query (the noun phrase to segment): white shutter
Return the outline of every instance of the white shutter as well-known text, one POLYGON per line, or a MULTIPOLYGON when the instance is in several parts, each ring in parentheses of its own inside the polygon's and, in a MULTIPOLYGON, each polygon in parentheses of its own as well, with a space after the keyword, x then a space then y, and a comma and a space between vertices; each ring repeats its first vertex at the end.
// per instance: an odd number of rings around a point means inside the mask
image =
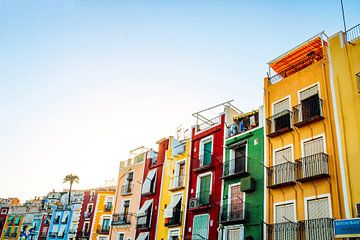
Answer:
POLYGON ((281 112, 285 110, 289 110, 290 106, 290 102, 289 98, 287 98, 275 104, 274 105, 274 111, 273 115, 274 115, 281 112))
POLYGON ((244 230, 243 226, 238 228, 232 228, 227 230, 227 238, 225 239, 230 240, 243 240, 244 230))
POLYGON ((324 152, 323 136, 306 142, 304 142, 304 155, 306 156, 310 156, 319 153, 324 152))
POLYGON ((304 100, 308 98, 317 94, 318 94, 318 86, 316 85, 314 86, 309 88, 301 92, 300 93, 300 101, 304 100))
POLYGON ((330 218, 329 205, 328 197, 324 197, 326 198, 321 198, 310 200, 307 201, 307 207, 308 215, 308 219, 326 218, 330 218))
POLYGON ((295 220, 294 215, 295 217, 295 207, 294 203, 290 203, 290 204, 277 205, 276 207, 275 214, 275 219, 276 223, 287 222, 289 221, 294 222, 295 220))
POLYGON ((289 147, 275 152, 275 165, 276 165, 290 161, 291 163, 292 161, 292 152, 291 147, 289 147))

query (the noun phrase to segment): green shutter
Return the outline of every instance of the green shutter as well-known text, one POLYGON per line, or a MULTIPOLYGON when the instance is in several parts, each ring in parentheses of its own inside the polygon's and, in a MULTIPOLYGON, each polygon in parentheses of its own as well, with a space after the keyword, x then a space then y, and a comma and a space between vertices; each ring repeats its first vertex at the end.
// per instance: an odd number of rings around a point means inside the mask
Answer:
POLYGON ((209 232, 209 215, 207 214, 202 214, 204 215, 200 215, 194 216, 193 228, 192 239, 202 239, 206 240, 210 237, 208 236, 209 232))
POLYGON ((204 158, 203 165, 209 165, 211 163, 212 147, 212 143, 211 141, 204 144, 204 158))
POLYGON ((200 200, 200 204, 203 205, 209 204, 210 185, 211 175, 209 175, 200 178, 200 188, 199 192, 200 196, 199 195, 200 200))
POLYGON ((19 224, 21 217, 19 216, 18 215, 15 221, 15 224, 19 224))
POLYGON ((6 233, 10 234, 12 229, 11 225, 9 228, 8 226, 6 233))

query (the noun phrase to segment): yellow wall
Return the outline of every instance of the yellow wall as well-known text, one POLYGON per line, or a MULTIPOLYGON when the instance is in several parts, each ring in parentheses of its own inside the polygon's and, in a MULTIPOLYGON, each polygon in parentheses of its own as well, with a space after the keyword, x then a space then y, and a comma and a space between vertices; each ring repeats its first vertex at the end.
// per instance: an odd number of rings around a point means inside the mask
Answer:
POLYGON ((308 67, 274 84, 270 84, 267 77, 264 81, 265 90, 264 94, 265 104, 265 113, 266 117, 273 116, 271 104, 290 95, 291 108, 300 103, 298 92, 307 88, 316 83, 319 84, 320 97, 323 101, 323 109, 324 119, 299 128, 293 126, 293 130, 276 137, 266 139, 266 166, 273 166, 273 150, 293 144, 293 161, 302 157, 301 146, 301 141, 305 139, 314 137, 323 134, 325 135, 326 151, 329 157, 328 163, 330 176, 331 176, 329 181, 325 178, 303 183, 298 182, 293 186, 289 186, 273 189, 266 189, 266 223, 274 223, 274 204, 291 200, 295 200, 296 212, 296 220, 305 220, 305 215, 304 198, 326 194, 330 194, 332 207, 332 216, 338 218, 343 217, 343 204, 338 205, 342 200, 341 183, 339 180, 339 169, 336 142, 335 127, 333 119, 333 110, 331 98, 328 64, 326 50, 324 46, 324 58, 308 67))
POLYGON ((7 217, 3 230, 3 232, 1 236, 1 240, 6 239, 17 239, 19 238, 22 226, 23 218, 24 220, 24 215, 22 214, 9 214, 7 217), (11 227, 12 227, 11 231, 10 236, 5 238, 5 233, 7 230, 9 226, 8 225, 8 220, 7 220, 11 215, 15 215, 13 223, 19 215, 21 217, 20 221, 18 225, 13 224, 11 227), (14 231, 15 227, 18 227, 16 238, 11 237, 11 234, 15 232, 14 231))
MULTIPOLYGON (((166 157, 164 164, 162 179, 162 186, 161 191, 157 225, 156 238, 160 240, 162 239, 167 240, 170 229, 180 229, 180 239, 183 234, 183 228, 185 221, 186 204, 187 194, 186 187, 188 184, 188 177, 189 160, 190 140, 186 140, 186 149, 184 153, 180 155, 172 157, 172 149, 171 147, 167 150, 166 157), (172 194, 182 193, 182 213, 183 213, 181 226, 173 227, 165 227, 165 222, 164 213, 165 205, 170 205, 172 194), (185 180, 185 188, 174 191, 169 191, 170 185, 170 179, 174 177, 175 167, 176 162, 181 160, 185 160, 185 171, 186 175, 185 180)), ((173 138, 174 137, 170 137, 170 146, 172 146, 173 138)))
POLYGON ((356 211, 355 204, 360 202, 360 173, 359 175, 360 164, 360 95, 357 84, 355 75, 360 72, 360 38, 350 44, 344 40, 344 33, 340 32, 331 37, 329 43, 332 63, 334 87, 335 91, 339 125, 339 129, 342 148, 342 155, 344 159, 345 173, 347 182, 348 198, 350 217, 356 217, 356 211))
MULTIPOLYGON (((110 216, 110 220, 112 218, 112 214, 114 207, 114 201, 111 211, 105 211, 106 199, 108 197, 114 197, 115 199, 115 191, 109 191, 98 191, 97 194, 98 194, 96 204, 93 222, 91 232, 90 239, 95 240, 97 240, 98 235, 99 236, 103 236, 103 234, 99 235, 98 233, 97 235, 97 228, 101 228, 101 224, 102 224, 101 220, 103 216, 110 216)), ((111 220, 110 223, 111 225, 111 220)))

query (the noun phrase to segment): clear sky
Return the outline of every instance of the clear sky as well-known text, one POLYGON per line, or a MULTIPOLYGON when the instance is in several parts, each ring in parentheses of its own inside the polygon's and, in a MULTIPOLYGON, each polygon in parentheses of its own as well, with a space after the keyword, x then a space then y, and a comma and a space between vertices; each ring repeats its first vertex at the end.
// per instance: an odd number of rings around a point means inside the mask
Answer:
MULTIPOLYGON (((233 98, 237 107, 245 111, 250 110, 262 104, 263 79, 267 70, 267 62, 312 36, 324 30, 329 36, 343 29, 340 0, 258 1, 152 0, 141 1, 41 0, 0 0, 0 197, 19 197, 23 200, 45 194, 53 189, 59 190, 68 186, 62 184, 63 177, 70 172, 79 175, 81 183, 76 188, 98 187, 107 180, 116 178, 119 161, 127 159, 129 150, 143 145, 153 147, 156 141, 165 136, 174 135, 177 125, 191 122, 191 113, 233 98)), ((348 28, 360 23, 360 0, 344 0, 348 28)))

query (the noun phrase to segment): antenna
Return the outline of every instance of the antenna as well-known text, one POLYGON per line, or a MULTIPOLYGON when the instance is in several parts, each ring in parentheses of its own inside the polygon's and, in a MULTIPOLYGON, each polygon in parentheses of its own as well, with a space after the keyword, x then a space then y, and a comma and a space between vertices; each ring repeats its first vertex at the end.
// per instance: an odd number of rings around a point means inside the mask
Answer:
POLYGON ((344 28, 344 29, 345 34, 347 30, 346 27, 345 15, 344 11, 343 0, 340 0, 341 4, 342 15, 344 28))

